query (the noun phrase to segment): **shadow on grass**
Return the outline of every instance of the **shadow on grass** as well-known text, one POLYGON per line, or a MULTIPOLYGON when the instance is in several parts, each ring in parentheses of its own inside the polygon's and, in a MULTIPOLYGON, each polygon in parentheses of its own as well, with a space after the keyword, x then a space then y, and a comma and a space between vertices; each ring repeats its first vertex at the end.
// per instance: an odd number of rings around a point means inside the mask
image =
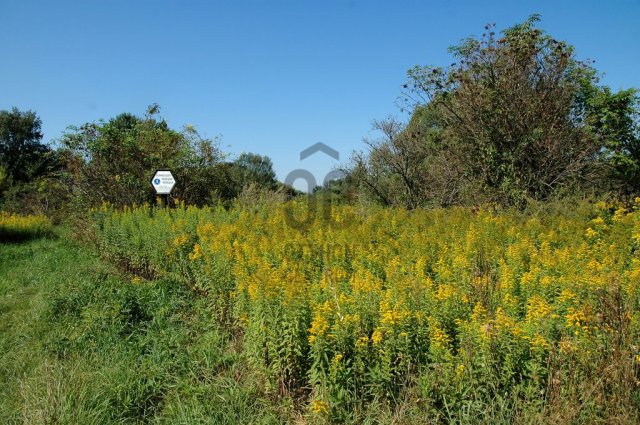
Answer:
POLYGON ((44 231, 32 232, 16 231, 4 229, 0 228, 0 244, 18 244, 41 238, 53 239, 57 239, 59 237, 52 231, 44 231))

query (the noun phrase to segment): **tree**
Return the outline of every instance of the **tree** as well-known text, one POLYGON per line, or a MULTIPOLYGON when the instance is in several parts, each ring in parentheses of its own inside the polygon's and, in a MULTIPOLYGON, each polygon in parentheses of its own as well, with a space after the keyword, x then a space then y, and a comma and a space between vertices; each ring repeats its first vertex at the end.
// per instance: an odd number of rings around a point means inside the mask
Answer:
POLYGON ((206 172, 219 162, 220 155, 213 141, 200 138, 194 128, 187 128, 182 132, 170 129, 166 121, 156 118, 160 108, 153 104, 142 118, 125 112, 106 122, 88 123, 67 133, 62 140, 66 162, 75 196, 85 204, 91 206, 106 201, 116 205, 128 205, 152 202, 155 196, 149 184, 150 177, 157 168, 171 168, 176 176, 177 183, 174 195, 191 203, 201 204, 209 201, 208 197, 215 188, 207 186, 215 179, 206 179, 206 172))
POLYGON ((200 206, 221 200, 226 202, 236 196, 233 186, 233 182, 224 162, 226 156, 219 148, 219 139, 203 139, 193 126, 188 125, 183 128, 182 134, 185 138, 189 147, 187 155, 184 159, 182 167, 176 167, 175 174, 177 181, 176 189, 177 196, 188 204, 200 206))
POLYGON ((374 121, 372 127, 382 133, 382 138, 372 140, 364 139, 370 151, 365 155, 360 152, 353 157, 357 165, 350 171, 358 177, 366 190, 385 205, 402 205, 412 209, 419 205, 422 188, 419 183, 426 157, 426 145, 408 134, 406 126, 392 117, 384 120, 374 121))
POLYGON ((15 182, 26 182, 41 174, 46 170, 50 157, 50 149, 42 143, 41 121, 34 111, 20 111, 15 107, 10 111, 0 111, 0 167, 4 169, 5 180, 15 182))
POLYGON ((608 166, 610 188, 620 192, 624 195, 640 195, 640 127, 639 123, 640 109, 640 99, 636 89, 622 90, 615 94, 607 87, 586 87, 584 99, 586 109, 585 120, 588 129, 601 147, 600 154, 604 163, 608 166))
POLYGON ((583 182, 593 181, 591 165, 598 152, 598 143, 585 131, 581 118, 586 112, 578 98, 584 85, 594 85, 597 81, 595 70, 588 63, 577 60, 572 47, 547 35, 534 26, 540 17, 534 15, 524 22, 502 32, 502 36, 497 37, 492 25, 488 25, 481 39, 470 38, 450 49, 457 62, 448 67, 416 67, 409 71, 410 82, 406 86, 406 99, 420 106, 430 105, 439 109, 444 141, 451 152, 455 152, 464 167, 463 173, 470 179, 479 183, 479 189, 491 200, 506 204, 521 204, 527 199, 547 199, 562 189, 583 182))
POLYGON ((271 159, 267 156, 260 155, 255 153, 242 153, 233 163, 237 170, 237 176, 240 186, 243 186, 252 183, 256 184, 260 187, 265 189, 274 190, 277 188, 277 181, 273 166, 271 159))
POLYGON ((403 124, 392 118, 374 121, 373 128, 382 133, 381 139, 365 140, 369 152, 356 152, 352 158, 352 165, 348 172, 364 193, 383 204, 402 206, 410 209, 427 206, 447 206, 461 202, 462 193, 468 185, 460 169, 455 152, 450 152, 447 145, 442 140, 442 126, 438 109, 431 105, 416 107, 409 124, 403 124))
POLYGON ((0 197, 3 209, 23 213, 49 213, 61 207, 66 199, 58 193, 60 183, 59 179, 62 169, 58 153, 42 143, 41 119, 32 111, 20 111, 14 107, 11 111, 0 111, 0 197))

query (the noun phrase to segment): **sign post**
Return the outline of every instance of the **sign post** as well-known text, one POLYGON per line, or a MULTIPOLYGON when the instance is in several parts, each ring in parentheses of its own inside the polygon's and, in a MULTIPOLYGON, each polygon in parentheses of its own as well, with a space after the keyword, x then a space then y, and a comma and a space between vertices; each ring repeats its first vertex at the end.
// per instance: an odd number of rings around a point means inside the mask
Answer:
POLYGON ((154 175, 151 179, 151 183, 157 195, 161 196, 163 200, 164 207, 166 208, 168 204, 168 197, 174 187, 176 182, 170 170, 166 169, 162 169, 156 171, 154 175))

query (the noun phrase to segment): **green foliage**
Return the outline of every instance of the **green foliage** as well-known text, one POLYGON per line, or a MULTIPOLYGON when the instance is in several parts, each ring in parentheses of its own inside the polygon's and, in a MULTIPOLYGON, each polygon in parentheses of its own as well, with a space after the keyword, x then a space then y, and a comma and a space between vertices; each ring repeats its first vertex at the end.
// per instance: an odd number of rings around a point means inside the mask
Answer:
POLYGON ((52 218, 56 221, 61 220, 70 210, 70 200, 68 194, 68 188, 63 180, 59 171, 42 176, 27 182, 10 185, 3 194, 2 206, 5 211, 18 212, 24 214, 44 214, 52 218))
POLYGON ((191 205, 201 206, 221 202, 228 205, 231 200, 237 197, 246 185, 253 184, 268 190, 276 189, 277 183, 270 158, 254 154, 243 154, 235 162, 224 162, 225 156, 218 148, 218 140, 203 139, 193 126, 187 126, 181 131, 171 130, 165 121, 156 117, 160 108, 153 104, 146 115, 142 118, 129 114, 122 114, 106 122, 86 124, 67 133, 63 139, 63 152, 74 197, 84 206, 97 206, 104 202, 120 206, 154 202, 155 195, 148 182, 157 168, 170 168, 177 181, 172 196, 191 205))
POLYGON ((243 153, 232 163, 237 173, 236 178, 239 185, 244 185, 252 183, 266 189, 275 190, 277 187, 277 182, 271 159, 269 157, 253 153, 243 153))
POLYGON ((471 37, 450 48, 454 63, 447 67, 417 66, 409 70, 403 99, 414 114, 407 125, 391 120, 375 122, 374 127, 382 132, 383 138, 368 143, 370 151, 354 155, 351 171, 364 193, 386 205, 400 205, 410 208, 429 205, 476 204, 484 202, 523 206, 534 200, 547 200, 579 191, 614 191, 627 196, 638 193, 640 179, 638 113, 638 98, 635 90, 624 90, 614 94, 606 87, 598 85, 598 75, 591 62, 579 61, 572 46, 552 37, 535 26, 540 16, 535 15, 497 35, 493 25, 487 25, 480 39, 471 37))
POLYGON ((0 193, 3 193, 10 185, 9 174, 8 167, 2 164, 0 164, 0 193))
POLYGON ((599 88, 592 88, 586 91, 586 101, 587 109, 585 120, 587 127, 597 140, 602 148, 600 154, 605 165, 609 167, 610 173, 608 182, 613 190, 619 190, 625 195, 640 194, 640 98, 636 89, 622 90, 614 94, 607 86, 599 88))
POLYGON ((87 206, 98 205, 102 202, 108 202, 118 205, 139 204, 153 200, 154 195, 148 182, 157 168, 170 168, 180 170, 186 166, 190 156, 191 145, 185 135, 170 129, 165 121, 156 119, 157 108, 150 108, 149 112, 143 119, 127 113, 121 114, 107 122, 89 123, 73 129, 63 137, 64 156, 74 196, 87 206))
POLYGON ((273 219, 273 211, 182 208, 174 210, 139 208, 118 212, 105 208, 92 212, 98 223, 100 256, 68 240, 68 235, 0 246, 0 421, 4 423, 284 423, 526 423, 637 422, 640 359, 637 348, 640 263, 632 255, 640 240, 638 213, 606 203, 581 203, 558 209, 547 204, 532 212, 453 209, 424 211, 371 209, 352 218, 368 225, 359 232, 336 232, 320 227, 303 238, 352 240, 354 250, 334 257, 313 244, 293 245, 300 232, 289 233, 273 219), (120 267, 120 273, 100 260, 107 258, 120 267), (282 247, 287 247, 287 261, 281 261, 282 247), (413 254, 427 260, 414 263, 413 254))
POLYGON ((285 225, 283 215, 285 208, 305 209, 303 204, 224 209, 181 208, 172 210, 136 208, 119 211, 106 207, 94 212, 101 253, 129 269, 180 283, 205 299, 215 323, 241 336, 243 360, 272 399, 296 397, 310 420, 361 423, 367 409, 376 409, 372 417, 381 418, 385 411, 412 418, 428 416, 436 422, 538 422, 548 415, 569 423, 587 418, 607 421, 616 416, 632 423, 637 417, 640 358, 637 348, 640 262, 633 256, 640 240, 640 197, 632 209, 615 203, 540 204, 536 210, 481 208, 420 209, 333 207, 329 224, 320 221, 302 233, 285 225))
POLYGON ((57 239, 44 239, 9 245, 0 244, 0 411, 0 422, 4 424, 30 423, 85 424, 160 423, 283 423, 288 419, 291 408, 273 402, 266 397, 236 351, 230 334, 216 326, 207 304, 181 286, 167 280, 147 281, 124 276, 102 261, 90 250, 69 241, 64 233, 57 239))
POLYGON ((400 206, 410 208, 433 206, 445 206, 463 203, 473 203, 468 189, 469 183, 461 171, 462 167, 458 155, 454 153, 454 148, 447 143, 444 135, 441 113, 434 105, 417 106, 410 121, 406 126, 393 118, 374 122, 374 128, 382 133, 382 138, 366 141, 370 150, 366 153, 356 153, 352 158, 352 166, 349 171, 348 177, 365 195, 379 201, 384 205, 400 206))
POLYGON ((42 143, 41 121, 33 111, 22 112, 14 108, 10 111, 0 111, 0 200, 5 210, 27 213, 47 213, 50 205, 57 205, 59 200, 54 198, 49 203, 49 193, 45 193, 44 186, 55 185, 53 181, 59 176, 60 164, 57 153, 42 143))
POLYGON ((156 118, 159 108, 153 104, 143 119, 130 114, 122 114, 106 122, 87 124, 74 129, 63 138, 64 154, 75 197, 85 206, 94 206, 106 201, 115 205, 129 205, 153 202, 155 195, 148 182, 157 168, 170 168, 178 181, 171 196, 199 206, 220 198, 227 199, 234 196, 231 179, 222 163, 223 155, 217 147, 217 141, 202 138, 192 126, 187 126, 180 132, 170 129, 166 121, 156 118))
POLYGON ((42 174, 46 167, 50 151, 48 147, 42 144, 41 121, 33 111, 20 112, 16 107, 9 111, 0 111, 0 165, 4 168, 7 178, 14 182, 24 182, 42 174))
POLYGON ((0 242, 12 242, 21 241, 44 236, 52 234, 52 224, 50 220, 43 216, 38 216, 34 215, 28 216, 22 216, 0 212, 0 242))
POLYGON ((576 100, 582 83, 595 84, 595 72, 588 63, 577 60, 572 47, 547 35, 534 26, 539 17, 533 16, 526 21, 503 31, 502 36, 497 36, 491 25, 486 27, 481 39, 470 38, 449 49, 457 62, 448 68, 428 67, 416 67, 409 71, 411 93, 434 103, 440 109, 443 126, 451 151, 457 151, 466 174, 477 183, 489 198, 505 204, 520 204, 528 199, 543 200, 586 177, 589 171, 589 160, 599 147, 595 142, 587 137, 573 118, 578 113, 576 100))
POLYGON ((357 202, 360 189, 357 181, 352 172, 339 170, 341 177, 327 181, 322 186, 318 186, 312 191, 312 197, 316 199, 311 199, 310 202, 319 202, 323 204, 323 210, 330 208, 329 205, 352 204, 357 202))

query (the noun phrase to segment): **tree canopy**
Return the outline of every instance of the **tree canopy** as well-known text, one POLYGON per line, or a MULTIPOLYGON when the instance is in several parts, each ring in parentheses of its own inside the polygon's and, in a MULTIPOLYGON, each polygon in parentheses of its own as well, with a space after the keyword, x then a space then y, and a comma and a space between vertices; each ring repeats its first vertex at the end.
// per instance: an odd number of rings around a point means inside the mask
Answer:
POLYGON ((222 156, 214 141, 201 138, 195 129, 189 127, 181 131, 172 130, 164 119, 158 118, 159 107, 153 104, 142 118, 129 113, 123 113, 105 122, 89 123, 72 129, 61 139, 69 177, 72 181, 76 197, 91 206, 105 201, 117 205, 130 205, 153 201, 154 195, 148 181, 157 168, 170 168, 175 174, 178 182, 175 191, 176 196, 192 203, 205 203, 213 189, 211 179, 206 179, 205 172, 219 163, 222 156))
POLYGON ((638 191, 638 141, 637 92, 629 90, 613 94, 609 88, 601 86, 593 62, 578 60, 573 46, 552 37, 535 26, 540 16, 534 15, 525 21, 497 34, 494 25, 488 25, 480 38, 469 37, 450 49, 454 62, 447 66, 417 66, 409 70, 403 101, 414 112, 410 122, 404 126, 392 121, 374 123, 374 128, 382 130, 383 138, 369 143, 369 152, 355 154, 352 168, 365 190, 385 204, 398 204, 413 208, 420 205, 437 204, 492 202, 507 205, 523 205, 529 200, 546 200, 563 193, 588 188, 592 189, 638 191), (612 174, 617 181, 611 186, 612 174))
POLYGON ((34 111, 19 111, 16 107, 9 111, 5 110, 0 111, 0 166, 5 179, 10 179, 15 182, 25 182, 43 172, 47 164, 49 148, 41 142, 43 135, 41 131, 41 121, 34 111))

